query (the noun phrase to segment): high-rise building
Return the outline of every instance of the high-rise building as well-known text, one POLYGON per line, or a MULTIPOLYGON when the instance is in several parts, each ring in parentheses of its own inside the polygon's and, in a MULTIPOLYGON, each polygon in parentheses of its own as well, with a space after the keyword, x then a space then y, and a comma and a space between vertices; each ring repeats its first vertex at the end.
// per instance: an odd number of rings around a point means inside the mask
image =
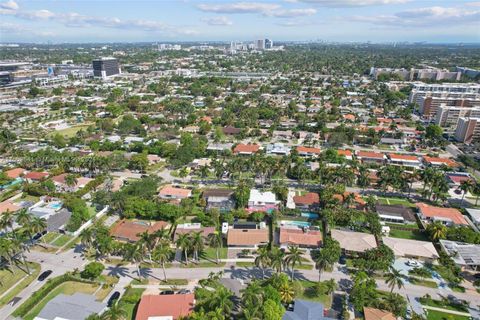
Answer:
POLYGON ((273 42, 272 40, 267 38, 264 42, 265 42, 265 49, 272 49, 273 47, 273 42))
POLYGON ((467 117, 476 118, 480 118, 480 107, 472 107, 474 108, 466 107, 459 107, 442 105, 438 107, 435 119, 436 124, 442 127, 450 127, 454 130, 456 128, 459 118, 469 118, 467 117))
POLYGON ((437 81, 442 80, 460 80, 461 76, 461 71, 451 71, 443 69, 434 68, 420 69, 413 68, 409 69, 401 68, 379 68, 372 67, 370 73, 376 80, 381 75, 394 75, 402 80, 406 81, 425 80, 433 80, 437 81))
POLYGON ((111 76, 116 75, 121 73, 121 71, 117 59, 112 57, 104 57, 97 59, 93 60, 92 65, 93 65, 94 77, 100 77, 104 79, 111 76))
POLYGON ((458 122, 457 127, 455 133, 455 138, 457 141, 469 144, 472 143, 480 142, 480 118, 460 118, 458 122))
POLYGON ((265 39, 260 39, 255 41, 255 49, 260 50, 264 50, 265 48, 265 39))

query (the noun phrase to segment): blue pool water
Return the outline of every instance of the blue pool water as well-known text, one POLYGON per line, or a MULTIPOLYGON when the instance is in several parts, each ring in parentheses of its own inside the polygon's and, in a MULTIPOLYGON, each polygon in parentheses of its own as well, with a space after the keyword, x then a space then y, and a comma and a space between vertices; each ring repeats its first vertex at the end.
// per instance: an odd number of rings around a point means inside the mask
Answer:
POLYGON ((319 217, 320 216, 316 213, 310 212, 301 212, 301 216, 304 217, 311 219, 315 219, 319 217))
POLYGON ((302 221, 282 220, 281 223, 283 225, 290 226, 305 227, 309 227, 312 225, 308 222, 302 221))
POLYGON ((58 202, 54 202, 49 204, 48 203, 47 207, 52 209, 57 210, 61 208, 62 207, 62 203, 58 202))
POLYGON ((17 178, 13 180, 8 183, 1 186, 0 185, 0 189, 5 189, 12 186, 19 184, 23 182, 23 179, 19 177, 20 178, 17 178))

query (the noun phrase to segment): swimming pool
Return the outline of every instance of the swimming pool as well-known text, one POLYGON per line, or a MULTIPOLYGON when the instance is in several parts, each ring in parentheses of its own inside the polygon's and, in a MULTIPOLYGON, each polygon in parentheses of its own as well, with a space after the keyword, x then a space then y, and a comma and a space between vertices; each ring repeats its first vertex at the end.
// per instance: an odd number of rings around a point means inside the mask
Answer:
POLYGON ((60 209, 62 206, 63 205, 62 202, 52 202, 48 204, 47 207, 48 208, 56 210, 60 209))
POLYGON ((303 217, 311 219, 315 219, 319 218, 319 215, 317 213, 309 212, 301 212, 301 217, 303 217))
POLYGON ((23 179, 19 177, 13 180, 8 183, 1 186, 0 185, 0 189, 5 189, 12 186, 16 185, 23 182, 23 179))
POLYGON ((295 226, 301 228, 305 227, 306 228, 310 227, 312 225, 308 222, 304 221, 284 220, 283 220, 279 223, 283 226, 295 226))

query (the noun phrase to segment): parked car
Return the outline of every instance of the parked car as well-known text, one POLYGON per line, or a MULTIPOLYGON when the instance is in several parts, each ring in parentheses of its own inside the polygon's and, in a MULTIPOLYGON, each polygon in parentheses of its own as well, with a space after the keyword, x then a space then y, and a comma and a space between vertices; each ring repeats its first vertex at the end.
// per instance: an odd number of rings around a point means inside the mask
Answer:
POLYGON ((38 281, 43 281, 48 277, 50 276, 53 271, 51 270, 47 270, 40 274, 39 278, 38 276, 38 281))
POLYGON ((160 295, 171 295, 175 293, 174 291, 170 290, 166 290, 161 292, 160 291, 160 295))
POLYGON ((420 267, 422 266, 421 263, 415 260, 409 260, 406 262, 406 266, 407 265, 411 267, 420 267))
POLYGON ((338 260, 339 264, 344 265, 346 264, 346 260, 347 262, 346 256, 340 256, 339 261, 338 260))
POLYGON ((191 291, 187 289, 182 289, 178 291, 177 294, 187 294, 191 293, 191 291))
POLYGON ((113 306, 115 302, 120 296, 120 292, 116 291, 110 296, 110 297, 107 303, 107 305, 109 308, 113 306))

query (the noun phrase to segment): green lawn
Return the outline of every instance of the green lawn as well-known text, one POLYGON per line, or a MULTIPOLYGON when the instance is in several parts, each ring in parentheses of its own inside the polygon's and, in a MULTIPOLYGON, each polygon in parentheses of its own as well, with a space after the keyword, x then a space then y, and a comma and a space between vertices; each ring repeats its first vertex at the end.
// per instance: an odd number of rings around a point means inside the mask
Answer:
POLYGON ((427 241, 429 240, 427 235, 417 230, 405 231, 407 230, 400 230, 391 228, 389 234, 390 237, 396 238, 409 239, 423 241, 427 241))
POLYGON ((239 267, 246 267, 250 268, 255 267, 255 264, 252 262, 244 262, 238 261, 240 262, 236 262, 236 266, 239 267))
POLYGON ((427 312, 427 320, 467 320, 472 319, 469 317, 456 315, 448 313, 446 313, 434 310, 426 310, 427 312))
MULTIPOLYGON (((38 263, 28 262, 31 274, 29 275, 21 269, 16 267, 11 271, 15 270, 15 273, 11 272, 7 270, 0 270, 0 295, 5 293, 9 288, 15 287, 7 294, 0 299, 0 306, 1 306, 7 303, 34 280, 35 280, 40 272, 40 267, 38 263)), ((24 268, 24 266, 21 267, 24 268)))
POLYGON ((331 295, 323 294, 318 295, 318 296, 314 293, 313 288, 317 283, 312 281, 300 281, 302 285, 304 288, 304 292, 300 294, 297 298, 306 300, 319 302, 323 304, 326 309, 330 308, 332 303, 332 299, 331 295))
POLYGON ((412 284, 417 285, 423 286, 431 288, 437 288, 438 286, 436 282, 422 279, 415 278, 413 277, 409 277, 409 280, 412 284))
POLYGON ((85 130, 92 124, 83 124, 74 126, 64 129, 55 131, 49 134, 51 136, 53 136, 58 133, 59 134, 63 135, 66 138, 70 138, 75 136, 77 132, 83 129, 84 130, 85 130))
POLYGON ((53 242, 51 244, 58 247, 61 247, 71 240, 72 240, 72 237, 67 235, 63 235, 63 234, 53 242))
MULTIPOLYGON (((211 260, 216 261, 216 248, 206 247, 200 254, 200 259, 211 260)), ((226 259, 227 257, 227 253, 228 249, 224 247, 220 248, 219 249, 219 258, 222 259, 226 259)))
POLYGON ((415 204, 410 202, 407 200, 403 198, 385 197, 378 197, 378 201, 382 204, 395 205, 403 205, 407 207, 415 207, 415 204))
MULTIPOLYGON (((24 320, 32 320, 38 315, 48 302, 60 294, 71 295, 77 292, 92 294, 98 289, 99 285, 97 284, 84 283, 72 281, 68 281, 61 284, 50 292, 25 315, 24 320)), ((95 295, 98 301, 102 301, 109 293, 111 290, 109 287, 104 289, 100 289, 95 295)))
POLYGON ((145 289, 143 288, 134 288, 128 287, 124 294, 119 301, 119 305, 127 312, 126 320, 134 320, 136 311, 137 305, 145 289))
POLYGON ((48 232, 47 234, 43 236, 40 242, 49 243, 50 243, 54 240, 59 236, 59 233, 55 232, 48 232))
POLYGON ((461 312, 467 312, 468 310, 465 306, 461 305, 452 304, 452 303, 447 304, 440 300, 432 300, 434 299, 426 300, 422 298, 421 298, 420 302, 424 305, 440 308, 450 310, 461 312))

